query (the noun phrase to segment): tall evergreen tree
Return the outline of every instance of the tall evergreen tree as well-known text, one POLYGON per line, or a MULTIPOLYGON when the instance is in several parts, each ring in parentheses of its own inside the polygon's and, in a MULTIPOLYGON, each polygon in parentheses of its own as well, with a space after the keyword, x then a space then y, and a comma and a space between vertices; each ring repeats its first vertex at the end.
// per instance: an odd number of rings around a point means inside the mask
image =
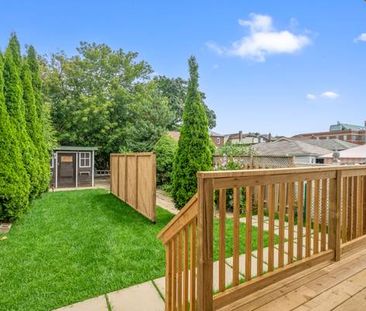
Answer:
POLYGON ((22 87, 19 73, 21 68, 17 68, 14 60, 12 48, 7 48, 5 55, 4 68, 3 72, 4 80, 4 88, 5 102, 10 119, 10 121, 14 127, 16 136, 15 144, 16 142, 22 155, 23 163, 27 173, 24 182, 28 187, 30 196, 33 197, 36 193, 37 175, 38 173, 36 169, 35 162, 33 158, 35 149, 34 145, 30 138, 26 129, 25 112, 22 96, 22 87))
POLYGON ((40 75, 40 69, 36 51, 33 46, 29 46, 27 50, 27 55, 26 59, 30 69, 33 92, 35 101, 35 105, 37 116, 37 127, 39 131, 39 139, 36 145, 39 154, 41 177, 41 188, 43 192, 48 190, 50 179, 50 159, 51 149, 53 146, 54 139, 53 134, 53 129, 51 124, 49 110, 46 105, 42 93, 42 81, 40 75))
POLYGON ((202 101, 198 87, 198 65, 194 56, 189 58, 189 67, 190 77, 188 87, 187 97, 185 103, 183 115, 183 123, 180 134, 177 153, 175 159, 173 171, 173 196, 177 208, 182 208, 186 203, 194 194, 197 190, 197 183, 196 172, 208 170, 212 167, 212 143, 209 136, 207 115, 203 106, 202 101))
POLYGON ((24 60, 22 66, 21 76, 23 92, 23 99, 25 115, 26 129, 28 134, 31 141, 30 146, 32 154, 34 168, 36 172, 33 181, 33 195, 35 196, 41 194, 43 189, 42 184, 42 176, 41 167, 42 157, 40 157, 40 147, 39 143, 41 139, 41 135, 40 124, 36 110, 35 99, 33 91, 31 75, 30 70, 28 64, 26 60, 24 60))
POLYGON ((21 69, 22 58, 21 53, 20 44, 17 37, 15 33, 11 33, 7 49, 11 51, 11 53, 13 56, 13 60, 18 71, 19 73, 21 69))
POLYGON ((28 177, 24 168, 20 151, 16 142, 16 136, 5 104, 3 70, 3 58, 0 53, 0 160, 0 220, 9 220, 17 217, 28 204, 29 186, 27 182, 28 177))

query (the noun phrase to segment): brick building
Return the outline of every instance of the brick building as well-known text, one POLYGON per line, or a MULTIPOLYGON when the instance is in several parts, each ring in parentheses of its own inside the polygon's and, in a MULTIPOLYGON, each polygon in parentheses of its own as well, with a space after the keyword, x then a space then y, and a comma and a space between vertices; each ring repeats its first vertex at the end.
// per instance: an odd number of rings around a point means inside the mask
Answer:
POLYGON ((299 140, 306 139, 337 139, 348 142, 356 144, 362 145, 366 143, 366 121, 363 126, 357 125, 347 124, 338 122, 335 124, 330 126, 329 131, 323 132, 318 132, 299 134, 292 137, 299 140))

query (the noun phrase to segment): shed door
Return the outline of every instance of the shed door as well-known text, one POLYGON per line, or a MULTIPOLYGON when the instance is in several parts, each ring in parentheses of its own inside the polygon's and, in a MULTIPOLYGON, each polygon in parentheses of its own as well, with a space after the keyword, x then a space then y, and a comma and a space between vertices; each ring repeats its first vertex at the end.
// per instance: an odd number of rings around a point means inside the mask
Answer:
POLYGON ((61 187, 75 187, 76 185, 76 154, 74 153, 58 153, 58 186, 61 187))

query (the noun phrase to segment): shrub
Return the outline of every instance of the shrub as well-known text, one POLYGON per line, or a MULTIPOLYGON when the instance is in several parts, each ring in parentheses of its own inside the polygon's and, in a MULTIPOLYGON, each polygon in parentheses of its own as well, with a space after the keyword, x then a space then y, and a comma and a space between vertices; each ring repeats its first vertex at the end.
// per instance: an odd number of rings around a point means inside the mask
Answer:
POLYGON ((157 185, 170 185, 171 183, 172 174, 174 159, 178 144, 173 138, 166 134, 164 134, 158 141, 155 146, 154 150, 156 154, 157 170, 157 185))
POLYGON ((173 182, 172 193, 177 208, 182 208, 190 198, 194 195, 197 190, 197 180, 196 175, 198 171, 202 171, 209 170, 212 166, 212 144, 208 130, 208 122, 207 118, 198 87, 198 65, 195 58, 191 57, 189 60, 189 66, 190 76, 186 101, 184 107, 182 128, 181 128, 177 151, 174 163, 173 174, 173 182))

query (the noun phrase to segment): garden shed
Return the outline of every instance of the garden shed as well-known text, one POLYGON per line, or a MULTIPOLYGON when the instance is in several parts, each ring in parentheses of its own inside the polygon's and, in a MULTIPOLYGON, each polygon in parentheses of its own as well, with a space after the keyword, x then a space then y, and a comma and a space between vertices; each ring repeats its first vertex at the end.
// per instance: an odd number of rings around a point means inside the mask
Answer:
POLYGON ((94 187, 94 171, 95 160, 94 162, 96 147, 89 147, 67 146, 61 146, 54 149, 51 159, 51 186, 55 188, 70 187, 94 187))

